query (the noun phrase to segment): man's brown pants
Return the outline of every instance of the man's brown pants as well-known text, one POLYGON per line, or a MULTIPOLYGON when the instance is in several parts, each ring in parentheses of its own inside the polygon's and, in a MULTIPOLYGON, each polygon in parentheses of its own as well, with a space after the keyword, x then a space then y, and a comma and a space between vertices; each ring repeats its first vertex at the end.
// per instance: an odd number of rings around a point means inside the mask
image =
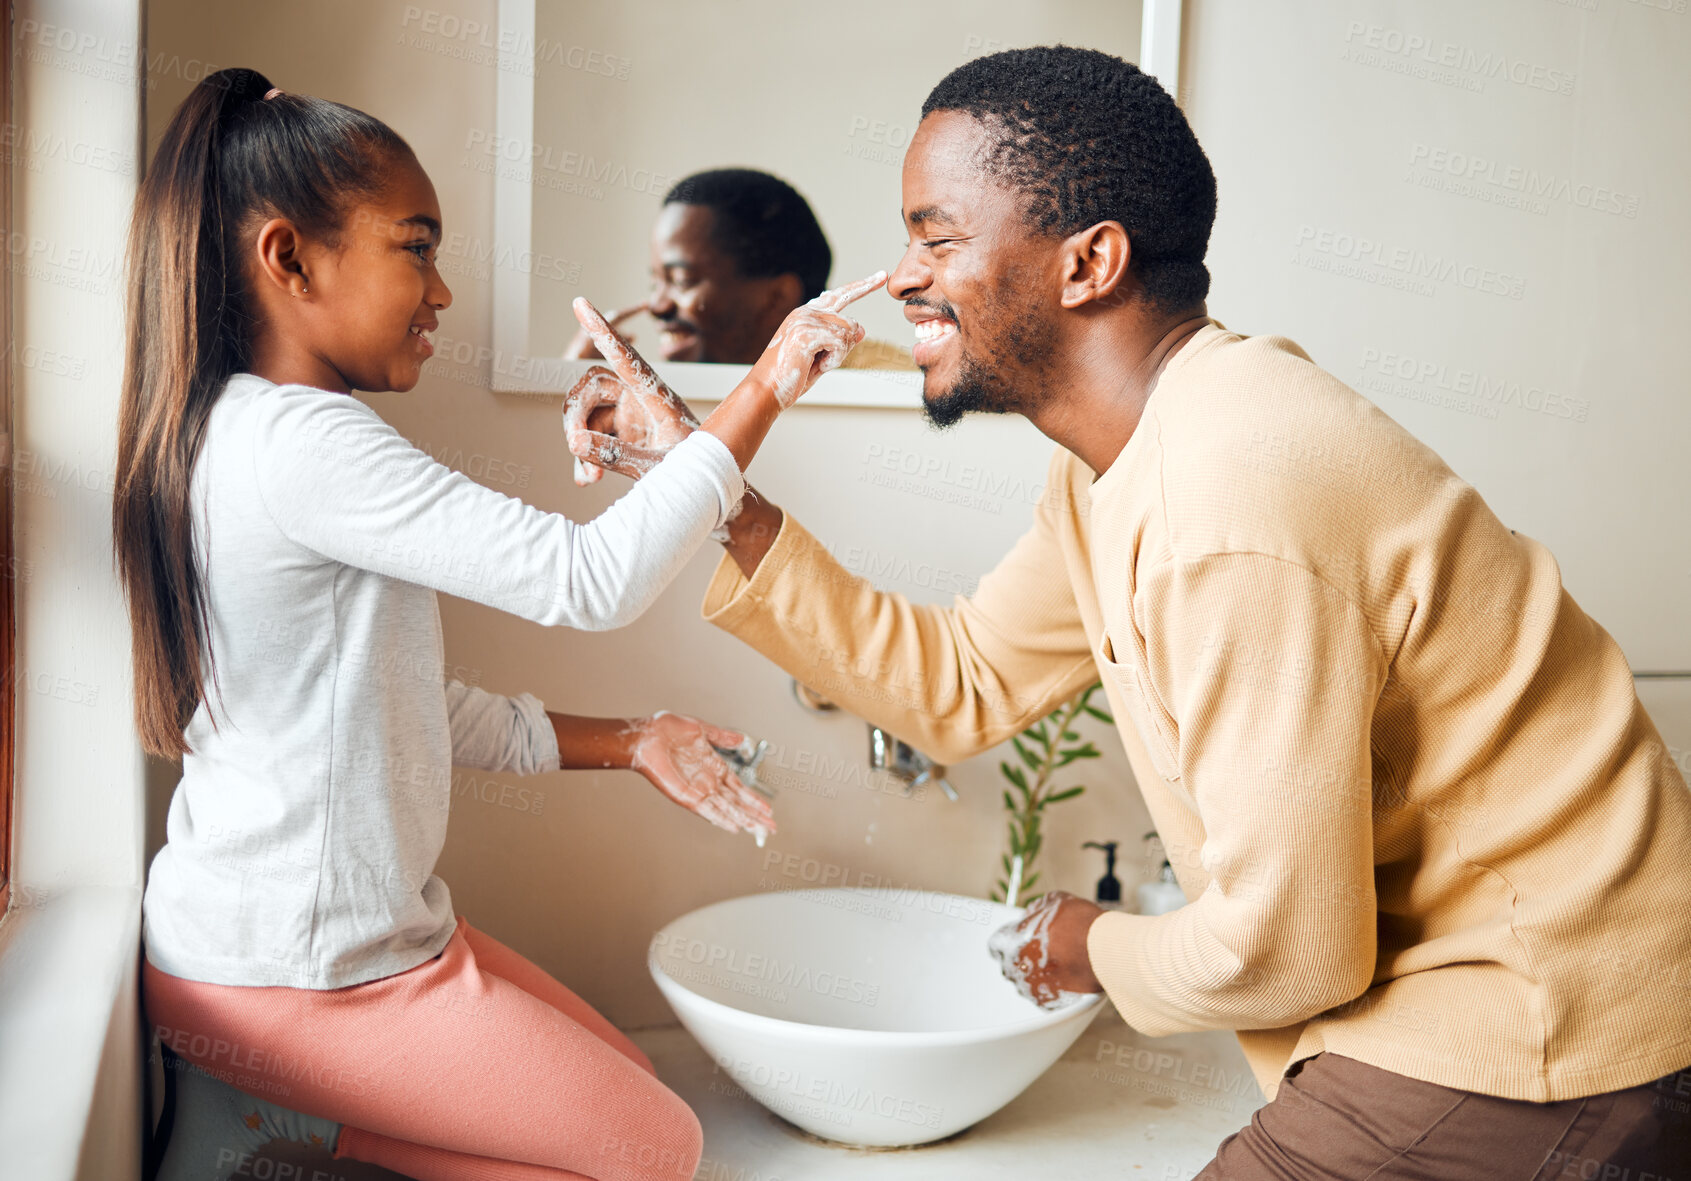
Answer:
POLYGON ((1255 1113, 1249 1126, 1227 1139, 1196 1181, 1630 1181, 1691 1181, 1691 1067, 1646 1084, 1582 1098, 1543 1104, 1496 1098, 1417 1080, 1326 1052, 1297 1065, 1281 1083, 1275 1099, 1255 1113))

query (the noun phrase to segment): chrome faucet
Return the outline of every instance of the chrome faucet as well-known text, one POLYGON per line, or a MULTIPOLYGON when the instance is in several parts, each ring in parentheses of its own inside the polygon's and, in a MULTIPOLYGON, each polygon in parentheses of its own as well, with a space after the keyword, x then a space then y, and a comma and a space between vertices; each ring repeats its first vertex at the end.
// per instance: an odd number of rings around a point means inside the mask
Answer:
MULTIPOLYGON (((870 748, 870 769, 888 772, 905 785, 904 794, 908 796, 916 789, 932 783, 940 787, 949 800, 956 801, 960 798, 956 790, 946 777, 947 768, 884 730, 871 724, 868 728, 870 748)), ((838 711, 840 707, 793 678, 792 691, 799 704, 810 713, 823 714, 838 711)))
POLYGON ((758 778, 758 767, 770 749, 770 743, 766 740, 759 740, 754 744, 748 737, 738 748, 729 748, 713 745, 713 748, 745 786, 772 802, 775 792, 758 778))
POLYGON ((936 763, 928 756, 880 728, 870 724, 869 731, 871 769, 888 772, 905 783, 905 795, 930 783, 936 783, 951 801, 958 801, 959 795, 946 777, 947 768, 936 763))

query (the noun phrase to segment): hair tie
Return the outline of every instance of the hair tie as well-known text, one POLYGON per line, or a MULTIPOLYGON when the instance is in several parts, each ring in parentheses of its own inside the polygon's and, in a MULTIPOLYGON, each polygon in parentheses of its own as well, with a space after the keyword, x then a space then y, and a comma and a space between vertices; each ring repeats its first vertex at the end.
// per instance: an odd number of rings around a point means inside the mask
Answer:
POLYGON ((264 102, 284 93, 279 87, 273 87, 263 96, 264 102))

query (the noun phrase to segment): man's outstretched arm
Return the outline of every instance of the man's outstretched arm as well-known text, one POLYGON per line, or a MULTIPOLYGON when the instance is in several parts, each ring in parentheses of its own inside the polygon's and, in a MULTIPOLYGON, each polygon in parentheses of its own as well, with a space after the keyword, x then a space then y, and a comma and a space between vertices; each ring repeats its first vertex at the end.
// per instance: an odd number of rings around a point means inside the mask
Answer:
MULTIPOLYGON (((1039 504, 1034 525, 969 597, 958 596, 950 607, 915 605, 902 595, 882 592, 841 566, 821 543, 780 508, 752 492, 728 528, 725 559, 712 579, 703 607, 704 618, 748 643, 810 688, 943 762, 955 762, 996 745, 1098 677, 1072 587, 1059 531, 1075 527, 1070 508, 1052 503, 1039 504)), ((1057 487, 1055 466, 1048 487, 1057 487)))

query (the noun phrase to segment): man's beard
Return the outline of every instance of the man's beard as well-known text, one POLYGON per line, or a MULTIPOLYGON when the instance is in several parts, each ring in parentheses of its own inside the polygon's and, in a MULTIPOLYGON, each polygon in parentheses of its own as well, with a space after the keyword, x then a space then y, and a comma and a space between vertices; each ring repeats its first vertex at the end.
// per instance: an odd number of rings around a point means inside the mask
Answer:
POLYGON ((986 369, 966 356, 960 361, 958 377, 949 390, 933 398, 923 397, 923 408, 926 419, 934 427, 944 429, 953 426, 969 413, 1014 413, 1019 407, 1017 393, 1002 383, 997 373, 986 369))
POLYGON ((933 397, 923 397, 923 409, 929 424, 941 429, 952 427, 968 413, 1030 413, 1043 399, 1043 390, 1023 388, 1013 383, 1007 372, 1011 359, 1025 373, 1030 370, 1037 372, 1044 367, 1054 350, 1048 335, 1041 331, 1033 316, 1025 314, 1002 331, 986 362, 967 354, 960 358, 957 376, 950 390, 933 397))

